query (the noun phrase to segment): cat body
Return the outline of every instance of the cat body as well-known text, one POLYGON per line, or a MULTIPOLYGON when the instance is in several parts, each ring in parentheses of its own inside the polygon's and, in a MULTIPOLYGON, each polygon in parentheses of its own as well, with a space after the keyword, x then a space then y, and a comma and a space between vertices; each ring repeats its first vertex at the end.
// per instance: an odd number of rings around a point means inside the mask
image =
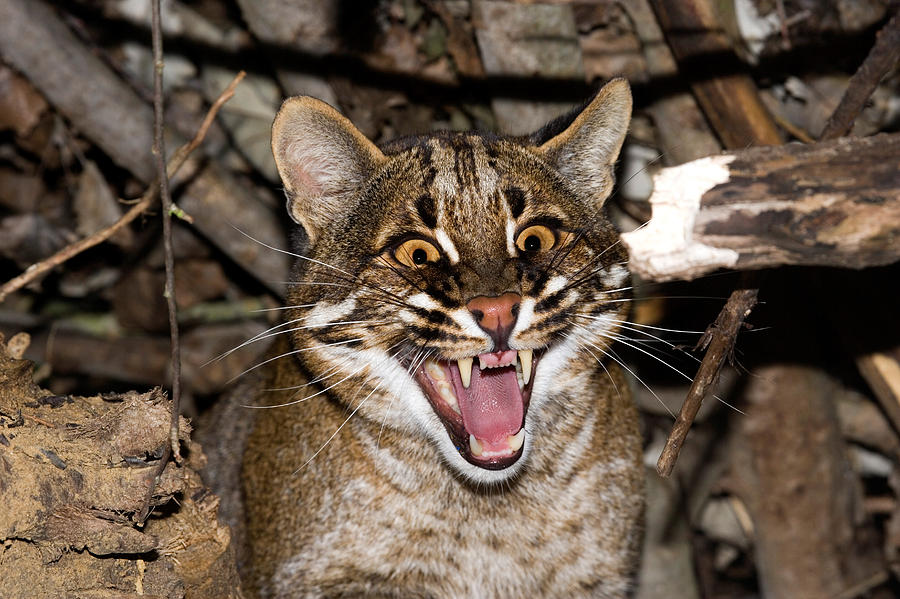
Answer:
POLYGON ((643 480, 638 424, 625 379, 603 356, 626 314, 628 279, 625 254, 601 207, 613 184, 612 168, 627 129, 631 104, 627 82, 613 79, 581 113, 525 140, 471 133, 442 133, 405 139, 377 148, 333 108, 307 97, 286 101, 273 125, 273 150, 287 192, 289 212, 309 237, 291 277, 285 323, 274 329, 280 339, 266 378, 239 400, 260 407, 245 450, 242 475, 251 590, 264 597, 348 596, 433 597, 626 597, 633 582, 641 535, 643 480))

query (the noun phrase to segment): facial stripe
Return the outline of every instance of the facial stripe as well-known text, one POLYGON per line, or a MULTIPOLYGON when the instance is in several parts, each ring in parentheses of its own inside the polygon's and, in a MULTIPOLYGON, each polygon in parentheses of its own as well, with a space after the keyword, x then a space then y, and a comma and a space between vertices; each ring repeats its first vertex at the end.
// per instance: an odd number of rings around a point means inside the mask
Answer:
POLYGON ((423 194, 415 202, 416 209, 419 216, 427 228, 434 229, 437 225, 437 213, 435 201, 429 194, 423 194))
POLYGON ((515 236, 515 222, 511 219, 507 219, 506 224, 506 233, 507 251, 510 257, 516 257, 517 255, 514 236, 515 236))
POLYGON ((514 219, 518 219, 521 215, 524 209, 525 199, 525 193, 521 188, 514 186, 509 186, 504 191, 505 196, 510 208, 510 212, 514 219))
POLYGON ((447 234, 443 229, 435 229, 435 238, 451 264, 457 264, 459 261, 459 255, 455 246, 447 234))

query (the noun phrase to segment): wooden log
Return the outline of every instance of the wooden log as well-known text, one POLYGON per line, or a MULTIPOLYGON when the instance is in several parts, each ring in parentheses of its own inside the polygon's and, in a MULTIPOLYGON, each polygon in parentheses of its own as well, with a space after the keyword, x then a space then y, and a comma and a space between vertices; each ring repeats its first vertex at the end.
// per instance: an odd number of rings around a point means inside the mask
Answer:
POLYGON ((0 53, 4 60, 27 76, 52 104, 70 120, 74 126, 104 150, 114 162, 127 169, 144 183, 152 181, 154 170, 150 154, 152 142, 152 110, 135 92, 122 82, 102 60, 86 48, 57 16, 52 8, 41 0, 4 0, 0 5, 0 53))
POLYGON ((900 134, 883 134, 863 139, 844 138, 819 144, 764 147, 701 159, 662 171, 655 176, 655 191, 649 200, 654 214, 646 226, 621 236, 631 255, 631 270, 650 280, 692 279, 720 268, 750 270, 783 265, 814 265, 859 268, 889 264, 900 258, 900 134))
POLYGON ((747 412, 737 420, 737 433, 731 443, 732 466, 726 485, 743 500, 752 516, 755 534, 754 545, 759 574, 761 596, 776 599, 810 599, 824 597, 854 597, 862 595, 845 593, 852 588, 876 586, 887 578, 877 537, 869 526, 859 526, 865 519, 860 485, 851 469, 837 423, 833 398, 839 391, 839 384, 822 370, 800 365, 771 364, 756 368, 748 379, 741 405, 747 412))
MULTIPOLYGON (((49 5, 41 0, 4 0, 0 5, 0 52, 4 59, 21 71, 78 130, 107 153, 111 159, 145 183, 152 182, 154 175, 152 155, 153 111, 112 70, 77 39, 49 5)), ((199 218, 195 225, 209 240, 275 293, 280 294, 290 261, 287 255, 265 248, 249 237, 237 233, 230 223, 239 223, 247 234, 280 249, 286 249, 288 244, 283 226, 283 208, 255 201, 266 194, 260 190, 247 190, 216 168, 207 168, 197 174, 180 207, 190 214, 196 209, 198 218, 210 214, 216 218, 199 218), (216 190, 222 197, 213 202, 205 190, 216 190)))
POLYGON ((678 61, 681 72, 691 77, 691 88, 706 117, 726 148, 737 149, 750 145, 781 144, 781 136, 759 95, 753 80, 738 60, 720 23, 713 4, 708 0, 651 0, 652 5, 672 51, 678 61))

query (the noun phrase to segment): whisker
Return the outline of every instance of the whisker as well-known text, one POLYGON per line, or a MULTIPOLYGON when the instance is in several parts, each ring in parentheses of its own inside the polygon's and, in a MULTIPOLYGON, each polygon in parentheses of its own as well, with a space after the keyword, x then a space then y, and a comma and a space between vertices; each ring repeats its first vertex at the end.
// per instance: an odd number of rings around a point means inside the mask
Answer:
POLYGON ((214 358, 210 359, 201 366, 205 367, 214 361, 218 361, 230 355, 236 351, 260 339, 264 335, 282 327, 298 322, 304 318, 298 318, 275 325, 253 336, 247 340, 214 358))
MULTIPOLYGON (((632 369, 627 366, 621 358, 619 358, 615 352, 609 348, 605 349, 589 341, 584 341, 589 345, 616 362, 616 363, 630 374, 653 395, 660 404, 670 415, 674 419, 675 415, 649 385, 642 380, 632 369)), ((570 323, 579 328, 590 331, 584 327, 575 323, 570 323)))
POLYGON ((235 380, 254 370, 274 361, 291 355, 299 354, 304 352, 317 350, 323 347, 327 347, 347 344, 355 342, 361 341, 365 338, 357 338, 328 344, 327 344, 308 347, 297 349, 283 353, 279 355, 265 360, 253 366, 246 369, 242 372, 236 375, 227 381, 226 384, 230 384, 235 380))
POLYGON ((610 381, 618 396, 621 397, 621 393, 610 372, 601 359, 597 356, 578 338, 568 333, 561 333, 566 338, 573 339, 577 345, 591 355, 603 369, 610 381))
POLYGON ((340 432, 343 428, 362 406, 380 387, 384 383, 383 379, 379 384, 375 386, 372 390, 346 418, 318 450, 302 465, 293 472, 292 475, 296 475, 299 471, 303 469, 317 457, 330 443, 340 432))
MULTIPOLYGON (((617 319, 610 317, 607 318, 611 321, 620 324, 627 324, 635 327, 646 328, 666 332, 690 334, 702 334, 706 331, 673 329, 644 324, 631 321, 617 319)), ((578 314, 581 316, 591 317, 590 315, 584 314, 578 314)))
MULTIPOLYGON (((403 393, 407 383, 412 379, 413 374, 424 361, 433 354, 433 350, 423 351, 421 347, 417 352, 416 356, 411 360, 407 369, 408 379, 404 380, 398 395, 403 393)), ((387 419, 391 412, 396 395, 392 394, 380 428, 378 436, 376 440, 376 447, 380 447, 380 442, 386 425, 387 419)))
MULTIPOLYGON (((630 341, 637 341, 623 336, 599 331, 593 331, 593 333, 605 338, 616 341, 626 346, 636 350, 654 359, 679 375, 689 382, 693 383, 693 378, 654 354, 629 342, 630 341)), ((744 412, 727 402, 714 393, 710 395, 726 406, 731 408, 741 414, 746 415, 744 412)), ((586 331, 591 334, 592 331, 572 321, 568 321, 573 325, 586 331)), ((702 362, 697 357, 691 356, 697 363, 702 362)), ((674 417, 674 414, 666 407, 667 411, 674 417)), ((650 390, 658 400, 658 396, 650 390)), ((646 384, 644 386, 649 389, 646 384)), ((690 355, 685 352, 686 355, 690 355)))
POLYGON ((282 311, 292 309, 297 309, 315 307, 318 303, 309 303, 311 304, 289 305, 267 308, 261 308, 248 311, 254 313, 267 312, 278 311, 282 311))
MULTIPOLYGON (((340 432, 347 423, 383 384, 386 380, 382 379, 357 406, 347 417, 315 453, 302 465, 291 474, 295 475, 304 468, 316 458, 331 442, 340 432)), ((393 359, 401 353, 398 351, 391 356, 384 359, 393 359)), ((384 362, 382 359, 377 366, 384 362)))
MULTIPOLYGON (((628 325, 633 323, 609 317, 591 315, 578 313, 573 316, 599 321, 617 323, 619 329, 626 330, 648 337, 655 341, 662 343, 668 346, 672 349, 686 356, 699 363, 700 361, 697 357, 686 351, 678 347, 669 341, 638 328, 634 328, 628 325)), ((635 339, 621 336, 622 339, 627 339, 636 343, 649 343, 644 339, 635 339)), ((658 327, 647 327, 656 329, 658 327)), ((682 333, 687 331, 678 331, 682 333)))
POLYGON ((270 245, 250 235, 232 223, 229 223, 230 226, 243 235, 253 241, 262 246, 277 252, 305 260, 329 268, 353 278, 353 275, 337 267, 315 259, 270 245))
MULTIPOLYGON (((364 370, 370 365, 364 364, 362 366, 345 377, 340 380, 317 392, 302 398, 278 404, 266 406, 244 406, 244 407, 256 409, 266 409, 286 407, 304 402, 317 396, 321 395, 345 381, 355 376, 364 370)), ((399 342, 386 349, 389 350, 400 344, 399 342)))

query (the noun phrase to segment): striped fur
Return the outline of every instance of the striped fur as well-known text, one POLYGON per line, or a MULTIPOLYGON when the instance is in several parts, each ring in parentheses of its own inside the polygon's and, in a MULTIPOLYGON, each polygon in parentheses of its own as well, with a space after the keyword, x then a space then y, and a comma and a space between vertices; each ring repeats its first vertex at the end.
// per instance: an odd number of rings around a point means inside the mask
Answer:
POLYGON ((377 148, 333 109, 308 97, 286 101, 273 127, 273 147, 288 197, 288 210, 309 236, 291 279, 287 320, 266 383, 243 402, 276 407, 258 411, 243 463, 243 488, 250 553, 250 587, 264 597, 360 596, 406 597, 627 596, 635 567, 644 500, 638 426, 625 379, 602 356, 625 313, 626 256, 601 208, 612 187, 612 168, 627 128, 631 99, 626 82, 616 79, 550 140, 516 140, 474 133, 442 133, 406 139, 377 148), (526 436, 519 460, 495 471, 475 465, 454 442, 413 373, 425 358, 454 360, 498 349, 465 304, 475 296, 496 296, 512 292, 522 295, 508 347, 535 351, 536 365, 524 422, 526 436), (516 235, 535 222, 555 231, 557 242, 551 250, 528 253, 517 247, 516 235), (426 240, 440 258, 419 266, 406 265, 395 255, 399 244, 413 238, 426 240))

